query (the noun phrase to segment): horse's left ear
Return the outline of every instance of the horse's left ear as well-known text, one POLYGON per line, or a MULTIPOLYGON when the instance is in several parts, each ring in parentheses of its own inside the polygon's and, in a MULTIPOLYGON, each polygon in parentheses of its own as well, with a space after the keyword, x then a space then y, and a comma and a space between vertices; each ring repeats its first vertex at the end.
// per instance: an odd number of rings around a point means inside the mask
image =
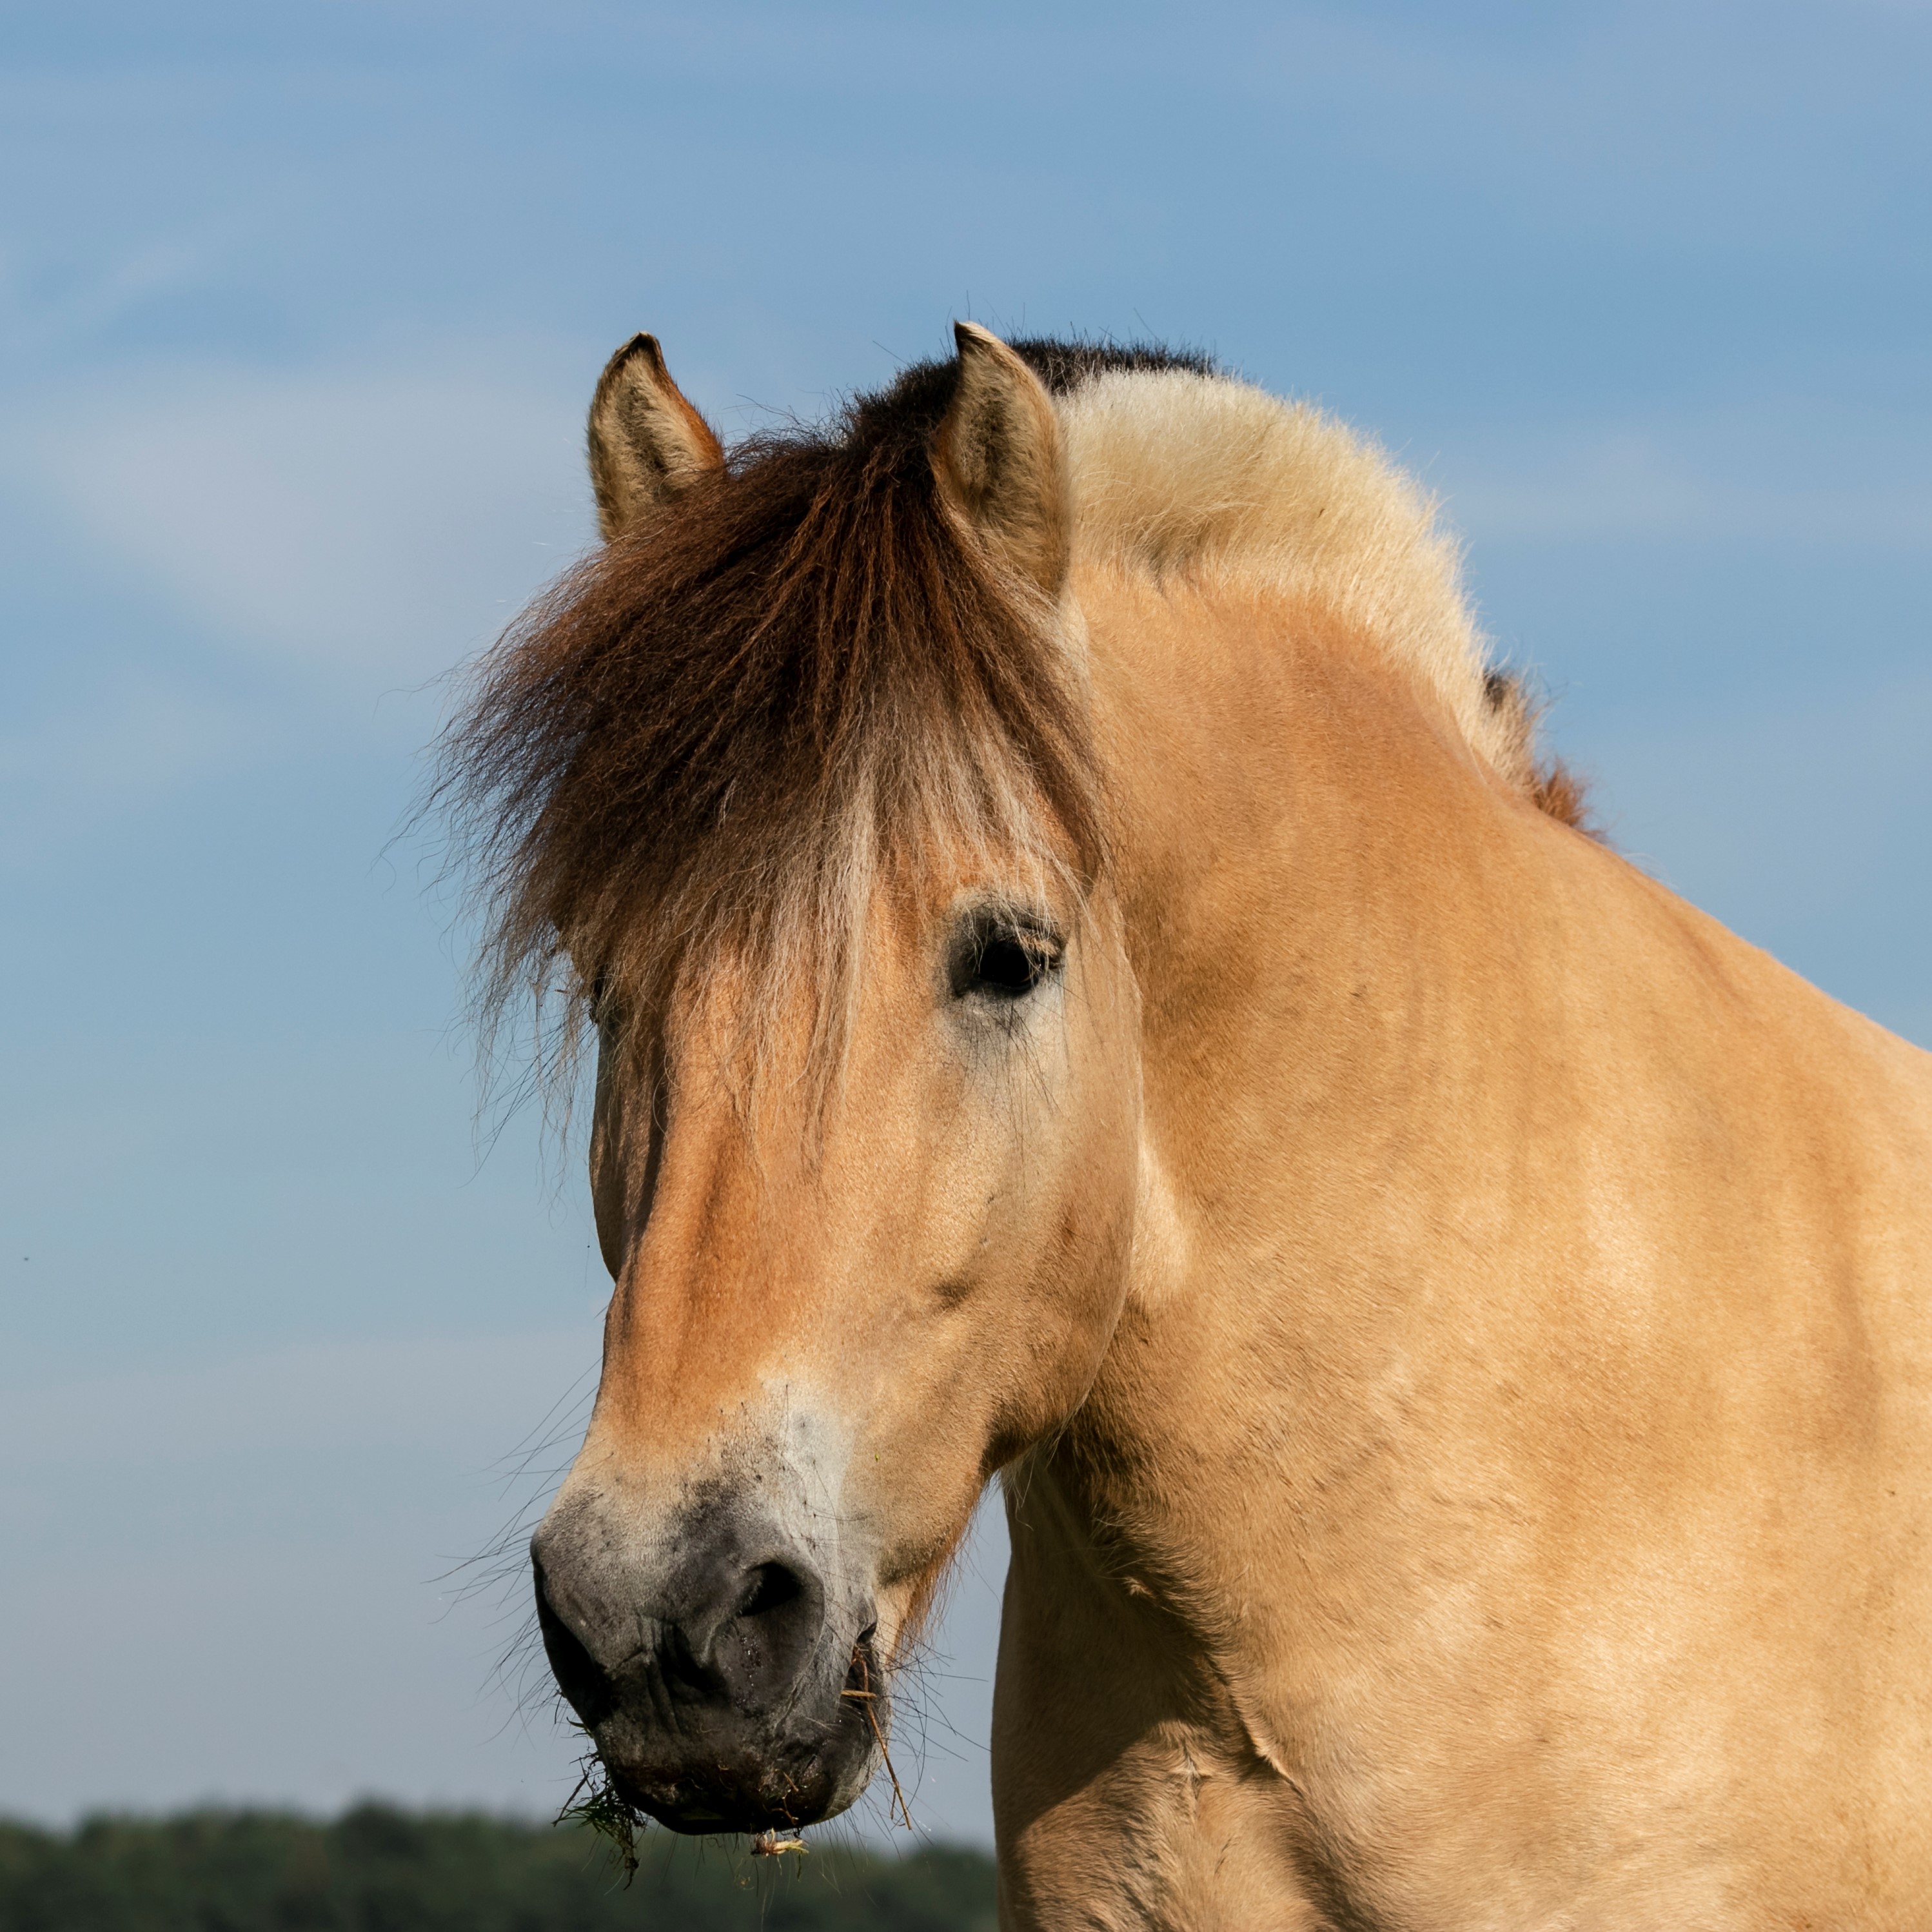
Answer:
POLYGON ((1069 548, 1069 503, 1060 436, 1053 403, 1034 371, 1011 348, 979 326, 963 321, 955 325, 961 370, 954 398, 934 438, 933 464, 942 496, 955 514, 980 538, 1001 565, 1054 598, 1065 575, 1069 548))
POLYGON ((657 340, 650 334, 638 334, 613 356, 600 377, 589 414, 588 436, 590 466, 602 533, 608 542, 644 514, 724 464, 724 453, 715 433, 670 378, 657 340))

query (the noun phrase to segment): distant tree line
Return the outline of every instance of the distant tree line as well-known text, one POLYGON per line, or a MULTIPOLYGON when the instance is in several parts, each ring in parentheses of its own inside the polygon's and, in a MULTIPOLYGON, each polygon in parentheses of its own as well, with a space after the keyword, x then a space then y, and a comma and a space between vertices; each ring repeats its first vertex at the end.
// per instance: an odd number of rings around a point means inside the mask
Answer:
POLYGON ((0 1932, 993 1932, 994 1916, 992 1861, 975 1850, 931 1846, 893 1858, 830 1846, 776 1858, 750 1856, 743 1839, 689 1841, 654 1832, 638 1842, 638 1870, 627 1887, 616 1859, 591 1832, 466 1814, 422 1814, 366 1804, 329 1824, 272 1813, 203 1810, 157 1820, 97 1816, 66 1834, 0 1822, 0 1932))

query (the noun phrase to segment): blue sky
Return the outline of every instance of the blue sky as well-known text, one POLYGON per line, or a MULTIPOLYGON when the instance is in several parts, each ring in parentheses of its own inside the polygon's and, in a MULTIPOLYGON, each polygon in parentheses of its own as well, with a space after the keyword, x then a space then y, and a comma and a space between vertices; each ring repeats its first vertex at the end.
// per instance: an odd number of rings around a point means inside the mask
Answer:
MULTIPOLYGON (((827 403, 947 344, 950 318, 1197 341, 1272 388, 1314 396, 1384 440, 1444 498, 1490 630, 1556 699, 1551 724, 1623 850, 1840 997, 1932 1044, 1932 8, 1923 4, 813 6, 91 4, 0 6, 0 886, 8 900, 0 1058, 0 1808, 39 1816, 217 1796, 331 1804, 359 1790, 538 1809, 557 1802, 569 1746, 490 1676, 506 1612, 442 1576, 534 1499, 554 1450, 515 1477, 519 1446, 580 1400, 602 1297, 574 1150, 559 1159, 526 1112, 482 1136, 461 1016, 463 934, 406 819, 443 700, 437 682, 590 538, 581 412, 602 358, 637 327, 659 332, 679 380, 730 433, 827 403)), ((983 1703, 1000 1552, 990 1541, 944 1637, 922 1816, 934 1829, 983 1832, 983 1703)))

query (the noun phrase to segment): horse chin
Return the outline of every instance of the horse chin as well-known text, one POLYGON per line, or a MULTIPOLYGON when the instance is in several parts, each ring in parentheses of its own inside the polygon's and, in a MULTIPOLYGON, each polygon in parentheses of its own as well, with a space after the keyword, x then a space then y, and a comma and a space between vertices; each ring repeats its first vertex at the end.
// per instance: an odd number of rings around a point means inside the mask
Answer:
POLYGON ((842 1712, 843 1720, 831 1726, 800 1727, 802 1736, 707 1751, 700 1761, 680 1753, 677 1762, 666 1763, 643 1741, 626 1736, 622 1719, 598 1727, 598 1751, 616 1797, 670 1830, 688 1835, 791 1832, 824 1821, 848 1809, 865 1790, 878 1762, 878 1748, 868 1730, 859 1731, 842 1712))

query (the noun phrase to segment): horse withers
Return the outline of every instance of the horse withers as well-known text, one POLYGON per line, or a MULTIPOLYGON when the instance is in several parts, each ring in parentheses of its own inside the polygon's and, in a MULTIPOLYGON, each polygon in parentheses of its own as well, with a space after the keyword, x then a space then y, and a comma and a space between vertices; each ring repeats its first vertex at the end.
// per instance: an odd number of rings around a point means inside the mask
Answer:
POLYGON ((1519 683, 1490 666, 1430 508, 1383 458, 1330 420, 1166 351, 996 338, 962 324, 955 360, 917 366, 827 427, 722 446, 640 335, 605 370, 590 412, 591 461, 604 542, 486 661, 448 767, 494 921, 490 986, 596 1039, 592 1191, 612 1294, 599 1393, 584 1444, 533 1542, 538 1613, 551 1664, 622 1800, 680 1831, 791 1831, 851 1803, 890 1736, 892 1685, 983 1488, 1001 1477, 1011 1536, 992 1751, 1003 1921, 1009 1927, 1923 1927, 1932 1905, 1932 1064, 1687 907, 1579 828, 1576 788, 1539 756, 1519 683))

